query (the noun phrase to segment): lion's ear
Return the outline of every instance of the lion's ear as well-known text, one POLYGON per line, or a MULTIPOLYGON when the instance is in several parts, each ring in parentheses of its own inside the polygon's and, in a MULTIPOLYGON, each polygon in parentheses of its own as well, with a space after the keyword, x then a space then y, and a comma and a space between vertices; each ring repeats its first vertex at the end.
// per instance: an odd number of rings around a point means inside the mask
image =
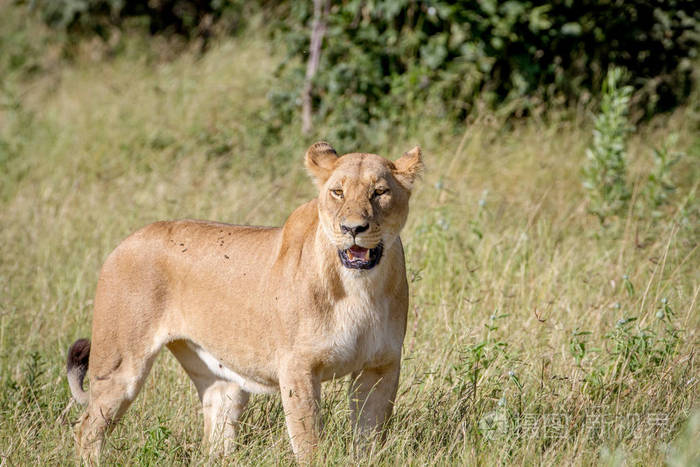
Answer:
POLYGON ((415 181, 422 173, 424 169, 422 154, 420 147, 416 146, 401 157, 393 162, 394 168, 393 173, 398 182, 405 188, 410 191, 415 181))
POLYGON ((307 170, 319 187, 323 185, 329 177, 333 170, 338 157, 336 152, 327 142, 316 142, 307 150, 305 158, 305 165, 307 170))

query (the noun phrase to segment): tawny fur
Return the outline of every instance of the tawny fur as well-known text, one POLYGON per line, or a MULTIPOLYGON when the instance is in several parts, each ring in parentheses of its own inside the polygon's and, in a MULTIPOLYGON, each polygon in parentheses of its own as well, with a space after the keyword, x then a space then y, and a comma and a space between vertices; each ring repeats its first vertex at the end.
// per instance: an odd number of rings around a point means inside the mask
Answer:
POLYGON ((354 153, 339 157, 327 143, 315 143, 306 154, 306 167, 319 188, 319 197, 297 208, 281 228, 250 227, 191 220, 153 223, 128 237, 107 258, 100 274, 95 299, 91 342, 80 340, 69 351, 68 368, 70 386, 76 400, 89 403, 75 430, 79 453, 89 463, 97 460, 109 427, 118 420, 137 395, 157 353, 165 346, 170 349, 193 381, 203 405, 206 438, 213 451, 229 451, 238 420, 251 392, 280 392, 293 451, 301 463, 312 459, 319 435, 320 382, 352 373, 350 403, 354 425, 364 438, 377 431, 390 416, 398 382, 401 350, 406 324, 408 294, 403 249, 398 235, 406 220, 411 187, 422 168, 421 152, 417 147, 393 163, 377 155, 354 153), (378 264, 369 270, 347 269, 340 261, 338 252, 354 245, 373 249, 381 242, 384 252, 378 264), (340 229, 342 224, 368 225, 367 230, 354 236, 340 229), (89 393, 81 388, 86 369, 91 382, 89 393))

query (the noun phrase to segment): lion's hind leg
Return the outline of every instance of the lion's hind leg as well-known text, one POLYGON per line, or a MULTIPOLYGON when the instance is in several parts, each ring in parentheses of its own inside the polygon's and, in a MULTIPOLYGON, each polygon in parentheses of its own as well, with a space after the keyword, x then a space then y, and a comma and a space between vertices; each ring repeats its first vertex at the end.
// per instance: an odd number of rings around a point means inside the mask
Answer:
POLYGON ((241 415, 249 399, 249 393, 240 388, 236 383, 219 380, 207 387, 202 394, 202 403, 204 419, 204 436, 209 447, 210 454, 229 454, 233 449, 241 415))
POLYGON ((222 379, 214 373, 186 341, 180 340, 169 343, 168 347, 181 364, 196 387, 202 406, 204 421, 204 441, 211 455, 228 454, 233 450, 235 437, 239 426, 239 420, 249 399, 250 393, 244 390, 236 383, 222 379))
POLYGON ((103 365, 96 365, 96 369, 91 369, 91 376, 88 407, 79 420, 75 430, 76 440, 80 456, 90 465, 98 462, 100 453, 104 444, 105 437, 128 408, 140 391, 155 359, 157 352, 143 360, 122 361, 120 357, 110 363, 106 370, 103 365))

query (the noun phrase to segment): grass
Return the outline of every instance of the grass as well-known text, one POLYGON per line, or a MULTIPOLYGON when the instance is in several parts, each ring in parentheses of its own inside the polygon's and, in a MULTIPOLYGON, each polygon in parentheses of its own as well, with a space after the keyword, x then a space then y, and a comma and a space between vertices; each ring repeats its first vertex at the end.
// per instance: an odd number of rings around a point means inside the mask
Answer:
MULTIPOLYGON (((592 118, 576 112, 512 123, 483 112, 459 129, 434 120, 397 129, 375 148, 336 148, 340 151, 373 150, 392 158, 420 143, 429 170, 415 193, 405 234, 411 300, 399 397, 386 442, 367 459, 352 459, 343 380, 324 386, 325 464, 410 464, 697 464, 700 460, 700 402, 698 398, 698 293, 700 289, 698 182, 700 178, 697 97, 692 104, 638 127, 627 143, 633 198, 641 200, 646 177, 653 168, 653 149, 674 134, 672 150, 686 153, 670 170, 676 187, 662 207, 631 201, 629 211, 603 225, 589 213, 580 175, 592 134, 592 118)), ((202 57, 186 50, 171 61, 160 60, 155 46, 136 36, 124 38, 120 51, 110 58, 92 43, 77 48, 70 62, 59 58, 46 32, 33 23, 34 36, 21 38, 19 48, 48 43, 33 71, 8 68, 1 90, 0 139, 0 465, 74 463, 74 445, 69 425, 81 412, 74 406, 61 416, 70 399, 64 368, 65 351, 77 337, 89 336, 92 299, 101 262, 122 238, 144 224, 161 219, 191 217, 238 223, 280 225, 295 206, 315 195, 302 167, 302 155, 313 139, 323 139, 323 127, 309 140, 293 127, 274 138, 264 130, 266 94, 274 84, 275 54, 260 33, 221 41, 202 57)), ((210 461, 200 447, 202 419, 195 390, 172 356, 162 353, 138 399, 110 438, 104 459, 109 464, 200 464, 210 461)), ((226 464, 293 464, 278 397, 254 396, 246 413, 239 448, 226 464)), ((0 28, 6 37, 25 26, 16 11, 6 6, 0 28)))

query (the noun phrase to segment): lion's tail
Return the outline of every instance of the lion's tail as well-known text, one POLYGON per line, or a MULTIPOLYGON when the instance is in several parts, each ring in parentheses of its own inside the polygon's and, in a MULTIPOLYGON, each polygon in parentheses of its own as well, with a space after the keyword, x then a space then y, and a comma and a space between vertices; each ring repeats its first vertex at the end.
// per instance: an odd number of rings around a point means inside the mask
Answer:
POLYGON ((67 378, 71 392, 74 398, 79 404, 83 405, 88 402, 88 392, 83 389, 83 382, 87 371, 90 351, 90 340, 86 339, 79 339, 73 343, 69 349, 67 359, 67 378))

